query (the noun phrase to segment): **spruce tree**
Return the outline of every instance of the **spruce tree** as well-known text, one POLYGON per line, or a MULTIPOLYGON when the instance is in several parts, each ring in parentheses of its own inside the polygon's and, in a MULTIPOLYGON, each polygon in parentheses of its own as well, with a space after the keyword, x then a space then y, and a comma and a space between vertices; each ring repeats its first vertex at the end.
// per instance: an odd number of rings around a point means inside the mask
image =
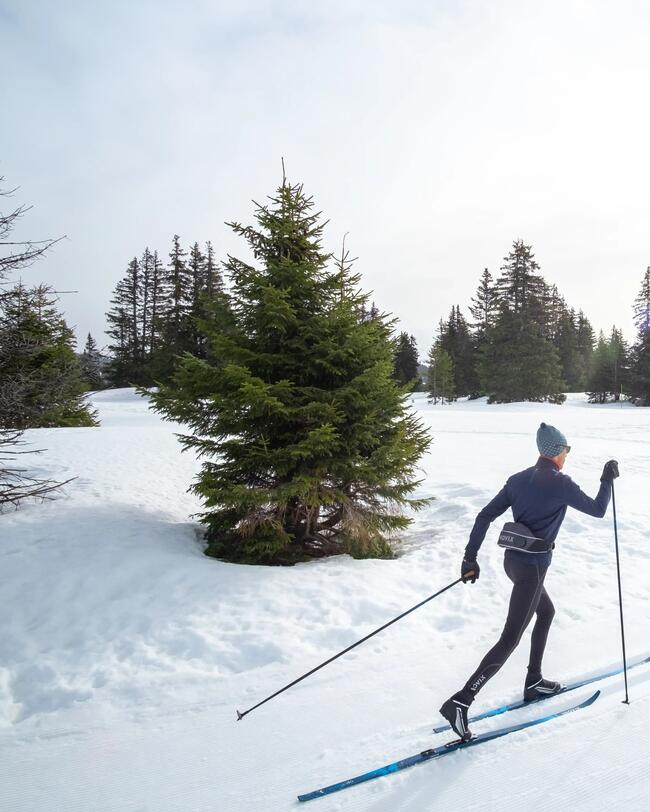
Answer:
POLYGON ((98 390, 104 387, 103 365, 102 357, 95 340, 89 331, 83 352, 80 357, 80 361, 82 372, 91 390, 98 390))
POLYGON ((207 356, 207 339, 199 327, 202 320, 213 318, 220 312, 222 318, 227 317, 227 313, 223 311, 222 305, 224 301, 224 284, 223 277, 218 264, 215 259, 212 244, 208 240, 203 260, 200 282, 194 301, 193 324, 196 337, 196 346, 194 354, 202 358, 207 356))
POLYGON ((553 342, 555 346, 559 346, 560 334, 563 328, 566 330, 567 326, 566 320, 563 326, 563 321, 567 318, 569 313, 565 299, 560 295, 556 285, 547 285, 544 281, 541 291, 540 301, 542 308, 542 316, 544 327, 544 337, 553 342))
MULTIPOLYGON (((114 387, 129 386, 148 382, 145 366, 146 336, 145 330, 148 319, 148 303, 145 308, 146 295, 139 261, 135 256, 128 264, 126 274, 116 285, 111 302, 111 307, 106 316, 109 326, 106 332, 112 342, 107 346, 112 356, 107 369, 108 378, 114 387)), ((148 276, 151 270, 150 258, 145 255, 148 276)), ((149 279, 147 275, 147 287, 149 287, 149 279)))
POLYGON ((619 401, 623 397, 629 381, 629 372, 630 350, 628 345, 623 336, 622 331, 613 326, 610 336, 610 344, 612 359, 612 392, 615 401, 619 401))
POLYGON ((439 330, 438 343, 449 355, 453 364, 454 376, 454 392, 456 396, 476 396, 479 391, 479 383, 476 368, 477 357, 475 343, 467 323, 457 304, 452 309, 446 322, 441 321, 439 330))
POLYGON ((189 326, 189 316, 192 310, 194 286, 191 271, 185 259, 187 254, 181 247, 179 234, 174 234, 172 249, 169 254, 169 261, 165 283, 167 297, 165 317, 165 338, 166 348, 170 356, 191 349, 191 340, 189 326))
POLYGON ((634 307, 634 319, 637 330, 637 338, 632 351, 632 366, 630 380, 631 393, 637 405, 650 406, 650 267, 648 267, 643 278, 641 288, 635 300, 634 307))
POLYGON ((191 316, 196 315, 193 306, 194 283, 191 270, 186 259, 188 253, 181 247, 179 235, 174 235, 168 264, 163 273, 161 296, 161 304, 159 308, 158 321, 160 334, 156 351, 151 360, 151 373, 155 380, 168 380, 173 374, 178 358, 185 352, 194 352, 196 348, 196 336, 191 316))
POLYGON ((416 464, 430 442, 424 427, 407 406, 407 393, 393 378, 392 324, 382 313, 364 321, 361 316, 368 297, 358 290, 359 276, 351 273, 346 253, 334 268, 321 245, 323 222, 300 185, 292 186, 285 179, 270 203, 257 206, 254 226, 229 223, 235 234, 244 238, 253 255, 253 263, 230 256, 224 266, 229 278, 228 302, 229 322, 205 319, 200 325, 209 343, 208 359, 185 354, 171 379, 150 395, 154 406, 166 419, 181 420, 194 432, 180 437, 182 444, 207 459, 193 489, 206 502, 202 518, 207 525, 207 554, 242 562, 289 563, 305 557, 344 552, 360 555, 390 555, 389 536, 411 522, 403 508, 420 508, 425 501, 414 498, 416 464))
POLYGON ((562 305, 554 326, 552 341, 553 345, 557 348, 562 368, 562 374, 569 391, 578 391, 581 374, 581 359, 578 346, 578 335, 575 312, 562 305))
POLYGON ((95 425, 94 413, 90 411, 83 397, 87 387, 74 347, 74 334, 56 308, 53 291, 47 286, 42 285, 29 289, 19 284, 0 297, 0 428, 22 430, 28 428, 82 426, 95 425))
POLYGON ((453 357, 437 341, 432 347, 428 356, 427 389, 429 400, 435 404, 440 403, 449 403, 456 398, 453 357))
POLYGON ((538 272, 540 268, 534 257, 531 246, 524 244, 523 240, 516 240, 508 256, 503 259, 505 263, 501 268, 502 272, 496 283, 499 306, 500 311, 505 305, 509 311, 518 316, 532 318, 539 324, 547 324, 543 305, 547 297, 547 287, 542 276, 538 272))
POLYGON ((499 311, 493 327, 489 330, 480 352, 478 367, 482 390, 489 395, 489 402, 508 402, 525 400, 561 403, 565 400, 561 363, 558 352, 548 337, 549 323, 544 304, 548 297, 548 288, 541 275, 530 246, 517 239, 502 268, 502 273, 496 283, 499 311))
POLYGON ((168 301, 166 319, 168 330, 168 338, 180 349, 187 338, 185 331, 187 324, 187 317, 191 311, 193 287, 192 274, 185 259, 187 253, 181 248, 179 235, 174 235, 172 249, 169 255, 169 261, 166 280, 168 301))
POLYGON ((575 385, 576 391, 585 391, 588 385, 592 375, 595 338, 594 331, 589 321, 581 309, 577 314, 576 325, 576 381, 575 385))
POLYGON ((155 269, 154 256, 146 246, 140 261, 140 265, 142 284, 139 313, 140 327, 140 358, 143 369, 143 375, 149 356, 149 347, 151 330, 152 312, 152 297, 155 269))
POLYGON ((208 298, 211 299, 221 294, 224 290, 223 278, 214 255, 214 249, 210 241, 206 242, 205 261, 205 292, 208 298))
POLYGON ((629 374, 629 350, 621 331, 614 326, 608 339, 601 330, 593 358, 592 373, 589 385, 589 401, 595 403, 604 403, 610 400, 619 401, 627 386, 629 374))
POLYGON ((593 403, 597 403, 601 404, 607 401, 612 392, 613 382, 613 355, 610 343, 605 337, 602 329, 599 333, 598 340, 593 354, 591 375, 589 382, 589 401, 593 403))
POLYGON ((477 349, 484 341, 489 330, 494 326, 498 310, 498 297, 493 278, 486 267, 481 276, 477 291, 471 302, 469 309, 473 319, 472 329, 477 349))
MULTIPOLYGON (((162 303, 163 287, 163 266, 156 250, 154 251, 150 262, 150 293, 147 310, 149 327, 147 337, 147 360, 149 365, 159 345, 164 313, 164 308, 162 303)), ((148 253, 148 248, 144 251, 148 253)))
POLYGON ((188 263, 188 268, 191 278, 191 303, 188 314, 189 320, 189 326, 188 331, 190 344, 187 349, 195 355, 201 357, 203 348, 203 344, 197 321, 201 317, 203 308, 201 298, 205 292, 206 284, 206 259, 200 249, 198 242, 194 242, 190 249, 188 263))
POLYGON ((410 335, 406 332, 401 332, 396 341, 395 357, 393 377, 403 385, 412 390, 417 390, 419 387, 419 362, 417 346, 414 336, 410 335))

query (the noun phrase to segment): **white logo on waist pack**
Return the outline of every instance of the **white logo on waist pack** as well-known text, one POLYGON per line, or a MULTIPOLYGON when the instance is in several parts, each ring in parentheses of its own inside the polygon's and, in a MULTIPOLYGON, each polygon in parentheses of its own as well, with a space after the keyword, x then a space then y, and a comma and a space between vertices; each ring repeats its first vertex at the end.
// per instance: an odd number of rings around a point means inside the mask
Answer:
POLYGON ((548 553, 555 547, 554 542, 543 539, 536 536, 523 524, 519 522, 506 522, 498 538, 498 545, 505 548, 527 553, 536 554, 548 553))

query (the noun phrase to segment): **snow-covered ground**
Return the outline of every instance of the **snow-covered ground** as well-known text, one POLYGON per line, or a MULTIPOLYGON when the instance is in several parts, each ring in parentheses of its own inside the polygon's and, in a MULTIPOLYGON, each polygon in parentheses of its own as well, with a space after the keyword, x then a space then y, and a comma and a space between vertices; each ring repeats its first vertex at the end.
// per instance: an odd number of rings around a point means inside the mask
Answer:
MULTIPOLYGON (((618 457, 622 474, 616 485, 629 658, 650 653, 650 546, 648 497, 650 480, 650 411, 626 406, 590 406, 577 394, 561 407, 536 404, 489 406, 480 401, 433 407, 420 395, 414 401, 436 438, 424 464, 423 494, 437 497, 428 510, 418 514, 397 561, 357 561, 342 557, 286 568, 238 567, 203 557, 197 520, 200 503, 186 491, 200 465, 188 454, 182 454, 171 424, 163 423, 131 389, 94 395, 102 427, 32 431, 27 437, 47 452, 28 461, 51 478, 77 477, 54 502, 25 506, 0 518, 0 809, 15 812, 279 812, 300 807, 295 796, 445 741, 430 734, 440 702, 460 686, 501 630, 509 593, 494 527, 481 550, 482 575, 478 584, 457 587, 238 723, 234 715, 457 577, 461 554, 475 515, 510 474, 536 460, 534 434, 541 419, 561 427, 573 447, 566 470, 588 493, 595 494, 604 461, 618 457)), ((529 731, 312 802, 315 809, 377 812, 447 810, 547 812, 650 809, 650 667, 641 667, 630 674, 631 706, 625 707, 620 677, 600 684, 603 694, 591 708, 529 731)), ((544 665, 547 677, 570 680, 619 663, 620 640, 611 510, 603 521, 570 512, 561 533, 546 585, 558 609, 544 665)), ((527 658, 528 638, 479 697, 482 707, 519 696, 527 658)), ((549 701, 545 707, 562 707, 591 693, 587 689, 549 701)), ((504 717, 476 725, 477 730, 500 726, 504 717)), ((539 713, 530 707, 516 715, 519 720, 539 713)))

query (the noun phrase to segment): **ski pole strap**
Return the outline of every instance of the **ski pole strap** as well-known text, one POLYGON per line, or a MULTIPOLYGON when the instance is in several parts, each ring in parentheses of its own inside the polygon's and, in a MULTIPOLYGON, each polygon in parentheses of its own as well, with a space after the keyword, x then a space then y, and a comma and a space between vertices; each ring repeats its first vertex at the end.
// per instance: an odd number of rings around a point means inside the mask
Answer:
POLYGON ((416 610, 461 582, 463 578, 459 578, 434 594, 430 596, 373 631, 367 635, 312 669, 306 673, 243 712, 236 711, 238 721, 254 710, 305 679, 314 673, 332 662, 388 627, 416 610))

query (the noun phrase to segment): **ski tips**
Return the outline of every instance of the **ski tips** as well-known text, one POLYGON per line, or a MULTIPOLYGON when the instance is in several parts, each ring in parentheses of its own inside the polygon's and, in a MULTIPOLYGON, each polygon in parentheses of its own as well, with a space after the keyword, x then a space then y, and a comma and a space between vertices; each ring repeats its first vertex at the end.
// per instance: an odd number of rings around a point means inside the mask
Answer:
POLYGON ((580 703, 579 707, 587 707, 594 703, 601 695, 601 690, 596 690, 595 692, 581 703, 580 703))

